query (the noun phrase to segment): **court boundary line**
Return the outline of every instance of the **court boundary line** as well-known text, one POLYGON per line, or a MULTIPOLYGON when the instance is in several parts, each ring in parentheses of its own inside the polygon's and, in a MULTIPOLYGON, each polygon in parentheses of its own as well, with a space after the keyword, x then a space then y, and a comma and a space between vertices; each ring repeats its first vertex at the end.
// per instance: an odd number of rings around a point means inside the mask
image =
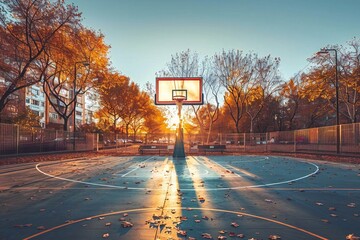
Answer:
MULTIPOLYGON (((277 220, 243 212, 227 210, 214 208, 191 208, 191 210, 209 211, 241 215, 262 220, 269 222, 289 228, 306 234, 317 238, 321 240, 330 240, 327 238, 319 235, 302 228, 297 227, 293 225, 282 222, 277 220)), ((92 216, 75 220, 72 220, 63 224, 50 228, 38 233, 34 234, 23 239, 24 240, 28 240, 50 232, 70 225, 75 224, 80 222, 93 220, 102 217, 111 216, 125 213, 160 210, 157 208, 140 208, 136 209, 130 209, 113 212, 106 213, 92 216)), ((170 210, 174 209, 181 210, 189 210, 189 207, 166 207, 161 210, 170 210)))

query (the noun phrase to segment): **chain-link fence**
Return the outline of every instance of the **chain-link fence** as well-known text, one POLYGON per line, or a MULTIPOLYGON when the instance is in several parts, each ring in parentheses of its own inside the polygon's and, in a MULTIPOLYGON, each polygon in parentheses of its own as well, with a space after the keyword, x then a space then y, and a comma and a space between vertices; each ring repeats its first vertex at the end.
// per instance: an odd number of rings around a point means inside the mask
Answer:
MULTIPOLYGON (((360 127, 359 123, 336 126, 332 126, 291 131, 285 131, 262 133, 215 133, 208 135, 190 133, 185 131, 184 135, 185 151, 189 154, 193 154, 202 153, 198 150, 208 146, 211 150, 211 146, 223 146, 220 148, 214 148, 213 152, 217 149, 222 149, 221 153, 256 152, 286 152, 297 153, 301 152, 318 153, 333 153, 350 154, 355 155, 360 154, 360 127)), ((174 145, 175 141, 175 132, 167 133, 145 133, 117 134, 111 133, 103 134, 75 132, 69 132, 34 128, 27 129, 17 125, 5 124, 0 124, 0 155, 41 152, 64 151, 95 150, 108 149, 124 149, 130 146, 134 153, 137 153, 136 149, 141 145, 174 145)))
POLYGON ((190 151, 196 152, 196 144, 222 144, 226 146, 226 152, 287 152, 298 153, 302 152, 313 153, 330 153, 355 154, 360 154, 360 127, 359 123, 352 124, 340 125, 338 130, 336 126, 331 126, 316 128, 304 129, 292 131, 285 131, 262 133, 252 133, 230 134, 224 133, 212 136, 208 142, 198 141, 198 139, 205 139, 207 138, 192 135, 188 136, 188 141, 190 144, 190 151), (339 137, 337 137, 337 130, 339 133, 339 137))
POLYGON ((78 132, 71 132, 54 130, 50 130, 38 128, 23 128, 22 126, 9 124, 0 124, 0 154, 5 155, 29 153, 54 152, 65 151, 93 150, 96 143, 95 135, 93 134, 78 132))

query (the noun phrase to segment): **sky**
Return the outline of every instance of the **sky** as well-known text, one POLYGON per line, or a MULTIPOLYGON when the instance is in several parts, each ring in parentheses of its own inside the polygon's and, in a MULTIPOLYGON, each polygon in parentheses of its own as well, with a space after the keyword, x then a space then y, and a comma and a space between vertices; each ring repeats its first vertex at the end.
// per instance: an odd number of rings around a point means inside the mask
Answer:
POLYGON ((360 38, 360 0, 66 0, 75 4, 83 14, 83 23, 86 27, 101 31, 105 36, 105 43, 111 46, 110 57, 113 67, 143 88, 146 82, 150 82, 155 85, 155 73, 166 68, 166 64, 171 61, 171 55, 190 49, 193 52, 197 52, 201 58, 232 49, 240 50, 246 53, 256 53, 261 57, 269 55, 281 58, 280 72, 285 81, 305 70, 308 65, 307 59, 324 47, 337 44, 344 45, 355 37, 360 38))

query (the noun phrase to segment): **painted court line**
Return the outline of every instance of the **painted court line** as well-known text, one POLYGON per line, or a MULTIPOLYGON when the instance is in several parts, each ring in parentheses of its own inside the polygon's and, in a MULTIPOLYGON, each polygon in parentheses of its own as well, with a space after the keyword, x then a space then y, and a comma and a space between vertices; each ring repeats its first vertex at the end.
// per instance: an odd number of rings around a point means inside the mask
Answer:
POLYGON ((208 160, 208 161, 216 165, 217 165, 222 168, 226 170, 226 172, 233 172, 233 175, 238 176, 236 177, 242 178, 242 176, 238 175, 240 174, 235 173, 222 165, 216 162, 209 159, 208 160))
POLYGON ((227 165, 228 167, 240 172, 245 175, 249 176, 250 177, 257 177, 256 175, 249 172, 245 170, 235 167, 231 165, 227 165))
POLYGON ((35 167, 37 171, 49 177, 54 178, 60 180, 71 182, 84 184, 88 185, 104 187, 107 187, 121 189, 126 189, 126 187, 122 187, 113 185, 103 184, 80 181, 66 178, 64 178, 60 177, 49 174, 39 169, 40 164, 37 164, 35 167))
MULTIPOLYGON (((269 222, 286 227, 316 238, 322 240, 328 240, 328 238, 319 235, 302 228, 276 220, 264 217, 258 215, 250 214, 245 212, 241 212, 228 210, 211 208, 191 208, 191 210, 209 211, 213 212, 217 212, 241 215, 269 222)), ((88 217, 76 220, 73 220, 63 224, 47 229, 43 231, 27 237, 23 240, 28 240, 61 228, 84 221, 88 221, 96 219, 100 217, 103 217, 117 215, 125 213, 152 211, 159 210, 156 208, 141 208, 137 209, 130 209, 107 213, 102 214, 88 217)), ((165 208, 162 208, 162 210, 170 210, 174 209, 181 210, 188 210, 188 207, 169 207, 165 208)))
POLYGON ((143 164, 144 163, 153 158, 155 157, 151 157, 145 160, 146 161, 140 162, 138 165, 137 163, 138 166, 125 174, 124 174, 120 177, 124 177, 131 173, 140 168, 139 165, 143 164))
MULTIPOLYGON (((315 164, 310 162, 304 162, 302 163, 309 164, 315 167, 314 171, 306 175, 297 178, 279 182, 275 182, 263 184, 244 186, 232 187, 208 188, 200 189, 200 191, 216 191, 227 190, 234 189, 232 190, 243 189, 258 188, 262 187, 266 187, 290 183, 304 179, 309 177, 315 174, 319 171, 319 167, 315 164)), ((132 187, 126 187, 114 185, 107 184, 93 183, 89 182, 81 181, 65 178, 60 177, 49 174, 43 171, 39 168, 40 164, 36 164, 36 170, 41 173, 49 177, 65 181, 84 184, 88 185, 113 188, 119 189, 140 190, 164 190, 161 188, 157 188, 159 189, 154 188, 132 187)), ((189 189, 181 189, 181 191, 195 191, 195 189, 191 188, 187 188, 189 189)), ((150 158, 146 160, 145 161, 152 159, 150 158)))

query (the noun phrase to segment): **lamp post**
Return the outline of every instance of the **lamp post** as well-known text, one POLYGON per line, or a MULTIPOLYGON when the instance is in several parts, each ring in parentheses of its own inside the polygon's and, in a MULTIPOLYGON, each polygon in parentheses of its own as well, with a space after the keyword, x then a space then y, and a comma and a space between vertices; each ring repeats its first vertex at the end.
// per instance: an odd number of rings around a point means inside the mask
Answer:
POLYGON ((340 139, 339 112, 339 92, 338 73, 338 65, 337 50, 335 49, 322 49, 322 50, 317 53, 320 54, 327 54, 331 52, 331 51, 335 53, 335 80, 336 98, 336 149, 337 155, 340 151, 340 139))
POLYGON ((77 99, 76 88, 77 70, 77 64, 82 64, 84 66, 88 66, 90 65, 89 62, 85 61, 78 61, 80 62, 75 62, 74 69, 74 78, 73 95, 74 99, 73 118, 73 150, 75 151, 75 141, 76 123, 76 109, 77 99))

